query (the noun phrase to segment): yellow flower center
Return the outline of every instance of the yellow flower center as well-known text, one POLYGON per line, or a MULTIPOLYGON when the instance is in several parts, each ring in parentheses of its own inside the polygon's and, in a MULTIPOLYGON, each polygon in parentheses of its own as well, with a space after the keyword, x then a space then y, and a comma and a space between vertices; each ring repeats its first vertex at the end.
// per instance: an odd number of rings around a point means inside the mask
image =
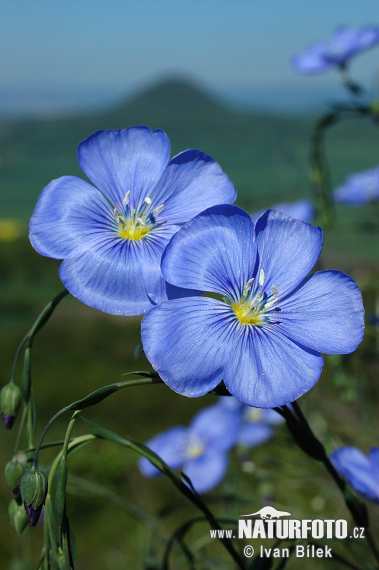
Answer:
POLYGON ((152 228, 150 225, 143 225, 137 221, 131 221, 133 220, 125 221, 120 219, 119 224, 119 229, 118 236, 124 239, 135 240, 139 240, 149 233, 152 228))
POLYGON ((141 239, 144 237, 153 229, 157 222, 156 218, 160 213, 165 205, 163 204, 154 209, 152 206, 152 199, 149 197, 145 197, 143 203, 136 209, 130 207, 129 205, 130 191, 128 191, 123 200, 124 213, 121 213, 114 208, 114 217, 115 221, 118 226, 118 236, 121 238, 136 241, 141 239))
POLYGON ((268 293, 260 289, 264 286, 265 276, 264 271, 262 268, 259 274, 258 283, 258 287, 254 287, 255 278, 251 278, 246 284, 243 291, 242 296, 239 300, 231 305, 237 318, 242 325, 251 325, 256 326, 261 325, 267 322, 267 314, 277 302, 279 298, 279 293, 274 285, 271 286, 272 292, 271 296, 266 294, 268 293))
POLYGON ((250 303, 244 303, 232 304, 232 307, 237 317, 241 324, 258 325, 262 323, 262 315, 260 314, 264 311, 256 310, 251 310, 250 303))
POLYGON ((203 443, 196 438, 192 438, 187 448, 186 453, 187 458, 192 459, 198 458, 202 455, 204 451, 204 447, 203 443))
POLYGON ((261 420, 263 415, 263 411, 261 409, 255 408, 249 408, 245 415, 246 422, 253 423, 260 421, 261 420))

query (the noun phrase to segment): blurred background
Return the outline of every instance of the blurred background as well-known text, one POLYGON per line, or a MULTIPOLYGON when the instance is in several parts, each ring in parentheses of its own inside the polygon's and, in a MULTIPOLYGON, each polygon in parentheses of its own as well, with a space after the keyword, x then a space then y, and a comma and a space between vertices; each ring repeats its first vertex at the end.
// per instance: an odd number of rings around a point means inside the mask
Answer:
MULTIPOLYGON (((1 283, 0 352, 2 385, 8 382, 15 350, 43 306, 63 288, 58 276, 59 262, 39 256, 28 243, 28 222, 41 190, 53 179, 65 175, 82 175, 75 154, 78 143, 97 129, 116 129, 141 124, 165 130, 171 141, 173 155, 188 148, 198 148, 214 158, 233 181, 238 193, 237 204, 250 213, 277 203, 312 197, 309 181, 309 139, 316 120, 333 103, 348 100, 335 72, 309 78, 294 74, 289 59, 315 41, 328 40, 335 26, 377 24, 377 1, 330 0, 255 3, 250 0, 193 0, 190 4, 169 0, 64 1, 21 0, 2 5, 0 27, 0 269, 1 283)), ((72 457, 68 512, 78 539, 79 569, 154 568, 164 540, 182 521, 195 515, 165 480, 144 480, 137 470, 135 455, 111 444, 96 443, 72 457), (155 516, 169 500, 172 508, 163 516, 163 534, 144 522, 146 515, 155 516)), ((378 210, 372 204, 359 208, 337 205, 333 226, 325 230, 323 254, 318 267, 340 269, 352 275, 362 288, 368 322, 366 338, 353 355, 328 358, 319 383, 300 401, 318 435, 325 441, 328 451, 349 443, 365 450, 378 443, 378 398, 375 327, 378 321, 378 210)), ((111 317, 66 297, 34 343, 32 369, 38 416, 37 435, 56 410, 101 386, 121 379, 122 372, 151 369, 144 357, 134 358, 139 339, 140 318, 111 317)), ((265 498, 302 518, 348 518, 343 505, 322 469, 294 448, 290 437, 282 427, 272 441, 243 455, 235 455, 222 493, 223 501, 212 499, 220 514, 237 517, 242 513, 258 510, 265 498), (226 499, 238 492, 240 503, 226 499)), ((187 423, 197 410, 215 401, 210 395, 196 401, 182 398, 163 386, 134 388, 113 396, 84 415, 108 428, 142 442, 170 426, 187 423)), ((348 174, 379 165, 379 128, 370 118, 343 122, 328 133, 326 143, 332 187, 342 184, 348 174)), ((20 540, 8 523, 7 506, 11 496, 4 480, 0 481, 0 550, 3 569, 34 569, 42 543, 42 528, 26 529, 20 540)), ((379 47, 353 59, 352 76, 366 87, 368 100, 379 100, 379 47)), ((15 433, 2 430, 0 438, 0 461, 3 466, 12 455, 15 433)), ((204 568, 212 568, 215 558, 224 556, 221 547, 213 545, 204 568)), ((51 431, 51 439, 62 439, 66 424, 62 419, 51 431)), ((378 529, 377 507, 371 508, 374 529, 378 529)), ((53 452, 44 452, 46 465, 54 458, 53 452)), ((219 568, 229 568, 227 560, 216 563, 219 568)))

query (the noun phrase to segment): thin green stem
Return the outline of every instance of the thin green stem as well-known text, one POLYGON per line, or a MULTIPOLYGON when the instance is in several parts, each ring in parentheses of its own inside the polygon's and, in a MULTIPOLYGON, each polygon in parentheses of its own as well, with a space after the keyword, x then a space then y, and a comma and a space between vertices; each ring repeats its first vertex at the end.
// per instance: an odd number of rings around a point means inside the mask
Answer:
MULTIPOLYGON (((27 411, 27 407, 24 403, 20 422, 16 438, 14 448, 14 455, 16 455, 17 454, 19 450, 18 449, 21 436, 25 423, 27 411)), ((28 452, 32 451, 30 448, 28 452)), ((24 452, 27 453, 27 452, 28 451, 24 452)))
POLYGON ((66 433, 62 450, 62 459, 66 461, 67 459, 68 449, 70 441, 70 439, 73 427, 77 418, 80 414, 82 410, 77 410, 79 411, 75 411, 69 423, 66 433))
MULTIPOLYGON (((60 461, 62 457, 63 448, 57 455, 54 460, 52 464, 49 472, 48 481, 48 492, 47 496, 50 496, 50 492, 55 474, 59 466, 60 461)), ((94 434, 84 434, 86 435, 76 437, 71 440, 68 444, 67 450, 69 451, 80 444, 86 443, 97 439, 97 436, 94 434)))
POLYGON ((18 360, 20 354, 22 349, 28 338, 29 334, 30 333, 27 333, 22 340, 17 348, 13 363, 11 374, 11 381, 14 382, 16 367, 18 360))
POLYGON ((35 335, 49 319, 53 312, 56 307, 63 298, 69 294, 68 290, 64 289, 49 302, 37 318, 36 320, 27 334, 24 342, 26 342, 28 347, 31 346, 35 335))

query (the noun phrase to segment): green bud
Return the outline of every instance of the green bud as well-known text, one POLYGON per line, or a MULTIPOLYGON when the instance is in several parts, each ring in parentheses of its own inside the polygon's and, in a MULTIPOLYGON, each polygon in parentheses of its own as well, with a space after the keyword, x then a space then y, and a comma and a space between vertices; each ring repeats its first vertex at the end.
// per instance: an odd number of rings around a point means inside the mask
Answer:
POLYGON ((37 523, 44 503, 46 498, 48 485, 46 476, 43 472, 38 470, 34 466, 25 472, 21 480, 21 493, 30 526, 35 526, 37 523))
POLYGON ((0 409, 3 418, 4 424, 7 429, 11 429, 15 420, 21 405, 22 400, 22 396, 20 388, 12 381, 3 387, 0 393, 0 409))
POLYGON ((19 495, 20 491, 20 484, 22 476, 25 470, 24 465, 17 460, 14 456, 7 464, 5 468, 5 477, 8 484, 10 488, 14 495, 19 495))
POLYGON ((11 524, 15 527, 17 534, 20 535, 26 526, 28 521, 28 517, 22 504, 15 499, 11 499, 8 510, 11 524))

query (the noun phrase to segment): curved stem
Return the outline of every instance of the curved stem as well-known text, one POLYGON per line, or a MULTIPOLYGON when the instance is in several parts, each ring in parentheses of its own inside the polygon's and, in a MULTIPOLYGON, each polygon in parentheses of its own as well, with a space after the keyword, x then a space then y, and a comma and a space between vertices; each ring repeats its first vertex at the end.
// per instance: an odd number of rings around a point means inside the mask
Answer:
POLYGON ((16 367, 20 353, 26 342, 29 336, 28 332, 23 338, 20 343, 16 351, 13 363, 11 374, 11 382, 14 382, 15 374, 16 367))
POLYGON ((83 399, 74 402, 66 406, 57 412, 49 421, 45 426, 41 434, 34 453, 33 464, 37 469, 38 459, 38 455, 44 438, 47 432, 56 419, 67 411, 74 410, 81 410, 85 408, 96 404, 115 392, 121 389, 133 386, 163 383, 163 381, 158 377, 145 377, 132 380, 121 381, 101 388, 91 393, 83 399))
POLYGON ((323 218, 320 222, 328 224, 333 219, 333 203, 331 195, 331 189, 328 164, 324 149, 325 137, 327 131, 330 127, 347 118, 359 116, 368 116, 371 110, 365 105, 354 104, 350 106, 343 105, 335 106, 333 110, 327 113, 317 121, 310 140, 309 158, 312 170, 312 176, 311 180, 313 188, 316 194, 316 198, 319 204, 318 211, 321 212, 323 218))

